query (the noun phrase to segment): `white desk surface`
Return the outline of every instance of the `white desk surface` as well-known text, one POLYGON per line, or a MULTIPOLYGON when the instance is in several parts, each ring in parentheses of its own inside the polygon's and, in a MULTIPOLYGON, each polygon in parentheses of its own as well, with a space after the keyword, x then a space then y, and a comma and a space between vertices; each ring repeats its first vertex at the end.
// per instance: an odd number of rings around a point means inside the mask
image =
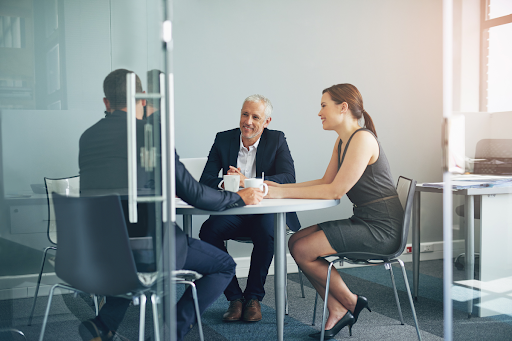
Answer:
POLYGON ((232 215, 255 214, 281 213, 313 210, 331 207, 339 204, 341 200, 306 199, 264 199, 257 205, 248 205, 243 207, 233 208, 222 211, 208 211, 199 209, 187 204, 180 199, 176 199, 176 213, 182 215, 232 215))
MULTIPOLYGON (((512 186, 504 186, 499 185, 495 186, 487 187, 471 188, 453 189, 453 193, 459 195, 476 195, 499 194, 508 194, 512 193, 512 186)), ((465 175, 454 175, 452 179, 454 181, 475 181, 482 182, 498 180, 505 179, 511 179, 512 176, 508 175, 503 176, 493 175, 463 174, 465 175)), ((422 183, 417 183, 416 187, 416 191, 423 192, 442 193, 443 189, 436 187, 426 186, 422 183)), ((442 182, 438 183, 442 185, 442 182)))

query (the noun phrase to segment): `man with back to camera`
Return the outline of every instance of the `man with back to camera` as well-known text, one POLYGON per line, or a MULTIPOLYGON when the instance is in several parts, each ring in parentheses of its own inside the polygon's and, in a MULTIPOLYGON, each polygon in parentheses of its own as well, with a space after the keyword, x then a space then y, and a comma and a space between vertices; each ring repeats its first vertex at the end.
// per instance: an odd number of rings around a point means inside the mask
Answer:
MULTIPOLYGON (((259 177, 264 173, 265 180, 281 183, 295 183, 294 164, 283 132, 266 129, 271 122, 272 104, 265 96, 253 95, 245 99, 241 112, 239 128, 218 133, 209 154, 207 163, 200 179, 201 183, 217 189, 222 179, 217 176, 222 168, 224 174, 235 174, 240 176, 240 187, 244 187, 245 179, 259 177)), ((221 216, 210 216, 201 227, 199 238, 227 252, 224 241, 241 237, 249 237, 254 243, 246 289, 242 292, 235 275, 224 292, 230 304, 222 319, 226 322, 237 321, 256 322, 262 319, 260 300, 265 296, 264 286, 274 252, 274 218, 272 214, 257 214, 259 215, 221 216)), ((287 226, 295 232, 301 227, 295 212, 286 214, 287 226)))
MULTIPOLYGON (((127 150, 126 75, 132 71, 119 69, 110 73, 104 80, 104 84, 106 116, 83 133, 80 139, 79 158, 81 195, 88 195, 126 193, 128 183, 127 174, 127 150)), ((186 236, 180 228, 176 226, 176 268, 194 270, 204 276, 196 282, 199 304, 201 313, 218 298, 233 276, 236 266, 231 257, 208 244, 186 236)), ((257 189, 249 189, 235 193, 216 191, 195 181, 176 155, 175 173, 176 179, 176 194, 189 204, 207 210, 223 210, 228 208, 260 203, 263 193, 257 189)), ((83 340, 127 340, 116 333, 130 303, 127 299, 116 297, 109 297, 96 318, 82 322, 78 329, 83 340)), ((178 340, 182 340, 196 322, 195 312, 190 287, 177 303, 177 326, 178 340)), ((151 235, 151 220, 154 204, 138 204, 139 222, 134 224, 128 223, 126 200, 122 200, 130 237, 151 235)), ((145 100, 137 100, 136 108, 137 151, 143 145, 144 113, 145 100)), ((151 175, 145 172, 138 159, 138 188, 144 187, 152 183, 151 175)), ((136 76, 136 92, 143 92, 140 79, 136 76)), ((148 264, 137 263, 138 269, 147 271, 148 264)))

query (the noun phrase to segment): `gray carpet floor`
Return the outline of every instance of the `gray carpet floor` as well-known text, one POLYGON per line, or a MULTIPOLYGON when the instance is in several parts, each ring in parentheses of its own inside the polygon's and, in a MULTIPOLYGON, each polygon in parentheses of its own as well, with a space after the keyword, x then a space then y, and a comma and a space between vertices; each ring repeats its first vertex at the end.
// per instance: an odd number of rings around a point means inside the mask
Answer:
MULTIPOLYGON (((368 298, 372 312, 362 312, 357 323, 353 328, 353 336, 349 337, 348 330, 343 330, 336 336, 336 340, 416 340, 417 336, 404 284, 398 268, 394 270, 405 324, 401 326, 389 275, 382 266, 344 269, 339 271, 351 290, 368 298)), ((224 324, 220 318, 229 304, 222 295, 203 315, 203 326, 206 340, 225 341, 276 340, 274 289, 274 277, 269 275, 265 288, 267 293, 262 303, 263 320, 256 323, 233 322, 224 324)), ((423 340, 443 340, 442 265, 442 261, 421 261, 420 296, 415 305, 423 340)), ((57 295, 54 300, 48 325, 45 340, 80 340, 77 330, 80 321, 94 317, 92 301, 89 296, 57 295)), ((285 319, 284 340, 312 340, 307 335, 318 330, 321 323, 321 303, 318 304, 318 312, 315 326, 311 326, 315 291, 305 279, 305 298, 301 298, 301 291, 297 274, 289 274, 288 280, 289 314, 285 319)), ((483 318, 475 317, 468 319, 465 309, 467 303, 454 300, 454 340, 512 340, 512 317, 507 315, 483 318)), ((26 325, 30 311, 32 299, 0 300, 0 329, 12 327, 21 330, 26 336, 27 340, 37 341, 48 297, 41 297, 38 302, 32 327, 26 325)), ((132 306, 129 310, 118 332, 131 340, 137 340, 139 315, 138 307, 132 306)), ((146 336, 151 340, 152 328, 152 315, 148 306, 146 317, 146 336)), ((0 341, 23 340, 11 333, 0 332, 0 341)), ((186 337, 186 341, 199 340, 197 326, 186 337)), ((463 271, 454 270, 454 279, 463 278, 463 271)), ((407 263, 409 281, 412 285, 411 263, 407 263)), ((240 279, 241 287, 245 287, 245 279, 240 279)))

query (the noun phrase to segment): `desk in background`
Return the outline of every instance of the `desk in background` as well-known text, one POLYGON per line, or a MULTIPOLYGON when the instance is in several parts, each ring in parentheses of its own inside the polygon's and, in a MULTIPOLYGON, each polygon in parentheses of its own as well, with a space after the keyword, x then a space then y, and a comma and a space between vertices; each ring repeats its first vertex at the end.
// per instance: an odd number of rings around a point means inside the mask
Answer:
POLYGON ((282 341, 284 332, 285 298, 286 272, 285 274, 286 250, 286 240, 285 236, 286 228, 286 217, 285 213, 321 209, 338 205, 340 201, 336 200, 285 199, 264 199, 259 205, 252 205, 221 211, 204 211, 184 203, 178 198, 176 206, 176 213, 183 216, 184 231, 191 237, 192 215, 235 215, 258 214, 269 214, 271 213, 275 215, 274 237, 274 267, 276 312, 277 334, 277 340, 282 341))
MULTIPOLYGON (((464 221, 466 237, 465 246, 465 269, 467 281, 465 284, 474 288, 481 288, 482 284, 512 276, 512 252, 507 252, 512 244, 512 186, 499 185, 494 187, 466 188, 453 189, 453 195, 461 195, 465 196, 464 205, 464 221), (474 196, 481 196, 481 219, 480 276, 479 282, 474 282, 474 200, 474 196)), ((443 193, 442 188, 430 187, 417 183, 413 208, 412 248, 413 268, 413 294, 416 300, 418 296, 420 249, 420 223, 421 193, 443 193)), ((480 316, 491 316, 501 313, 492 309, 492 301, 497 298, 493 295, 482 294, 480 300, 480 316)), ((468 299, 468 315, 473 312, 473 299, 468 299)), ((453 179, 463 180, 465 176, 461 176, 453 179)), ((483 180, 488 177, 482 176, 483 180)))

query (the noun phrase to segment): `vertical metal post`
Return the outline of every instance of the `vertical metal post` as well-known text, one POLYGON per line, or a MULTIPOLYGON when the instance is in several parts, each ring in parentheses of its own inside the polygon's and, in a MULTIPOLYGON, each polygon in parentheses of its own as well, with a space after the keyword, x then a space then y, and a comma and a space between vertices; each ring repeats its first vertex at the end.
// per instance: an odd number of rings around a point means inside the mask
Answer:
MULTIPOLYGON (((465 254, 465 261, 466 279, 470 280, 474 279, 474 269, 475 265, 474 258, 474 196, 470 195, 465 195, 464 214, 464 219, 466 231, 465 254)), ((472 312, 473 308, 473 294, 474 290, 472 289, 470 292, 470 296, 467 303, 468 317, 471 317, 472 312)))
POLYGON ((136 100, 135 96, 136 92, 136 77, 135 73, 128 73, 127 76, 127 145, 128 167, 128 203, 129 219, 130 223, 136 223, 138 219, 137 214, 137 157, 136 144, 137 140, 136 131, 136 100))
POLYGON ((413 207, 412 236, 412 248, 413 270, 413 295, 416 300, 418 299, 419 283, 420 252, 420 222, 421 218, 420 214, 421 204, 421 192, 416 191, 414 195, 413 207))
POLYGON ((274 236, 275 240, 274 247, 275 245, 275 273, 274 275, 275 283, 276 317, 278 341, 283 341, 285 308, 285 299, 284 295, 285 291, 285 265, 286 257, 285 252, 286 248, 285 245, 286 241, 285 234, 285 213, 276 213, 275 216, 274 236))
POLYGON ((161 74, 159 75, 160 101, 160 115, 161 137, 161 154, 162 176, 162 194, 163 198, 162 205, 162 220, 164 223, 168 221, 168 214, 169 210, 168 206, 167 185, 168 179, 167 156, 167 114, 165 102, 167 97, 166 98, 165 74, 161 74))
MULTIPOLYGON (((452 223, 453 195, 451 185, 451 175, 448 169, 448 162, 443 172, 443 238, 444 242, 443 255, 443 293, 444 329, 444 340, 451 341, 453 338, 453 317, 451 289, 453 280, 453 264, 452 260, 453 254, 453 247, 452 243, 453 239, 452 223)), ((443 0, 443 118, 448 119, 452 116, 453 104, 453 5, 453 0, 443 0)))
POLYGON ((176 241, 175 234, 175 223, 176 219, 175 206, 175 154, 174 125, 174 81, 172 73, 172 52, 173 48, 172 35, 172 0, 163 0, 164 11, 164 18, 162 35, 163 41, 165 84, 165 89, 167 89, 167 100, 160 106, 165 108, 165 125, 162 121, 162 127, 165 127, 167 140, 166 149, 166 172, 162 174, 166 181, 167 186, 163 188, 166 193, 166 208, 168 217, 167 221, 164 225, 165 230, 164 233, 165 236, 164 253, 166 255, 165 280, 168 284, 166 292, 165 307, 165 319, 167 330, 166 339, 173 341, 177 340, 176 317, 177 319, 176 306, 176 287, 175 283, 171 278, 171 274, 175 269, 175 245, 176 241))

